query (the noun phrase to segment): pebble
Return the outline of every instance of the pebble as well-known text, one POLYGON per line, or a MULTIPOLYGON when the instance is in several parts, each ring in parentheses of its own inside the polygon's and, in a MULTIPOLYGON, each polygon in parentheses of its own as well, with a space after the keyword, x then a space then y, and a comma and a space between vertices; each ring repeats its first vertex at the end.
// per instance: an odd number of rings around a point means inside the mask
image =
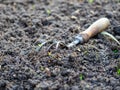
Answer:
POLYGON ((43 82, 42 82, 37 85, 36 86, 35 90, 42 90, 40 89, 44 90, 47 90, 50 84, 48 83, 50 82, 45 81, 43 82))
POLYGON ((113 29, 113 30, 116 35, 120 35, 120 26, 115 26, 113 29))
POLYGON ((111 77, 110 80, 110 84, 113 86, 115 86, 119 85, 120 81, 119 83, 119 80, 115 79, 117 78, 111 77))
POLYGON ((0 80, 0 88, 7 86, 6 85, 6 81, 4 80, 0 80))
POLYGON ((75 16, 71 16, 72 21, 73 20, 77 20, 77 17, 75 16))
POLYGON ((72 85, 71 90, 79 90, 79 87, 77 86, 73 86, 72 85))
POLYGON ((37 85, 36 86, 35 90, 57 90, 60 84, 58 81, 54 82, 50 81, 45 81, 41 82, 37 85))
POLYGON ((65 84, 63 87, 65 88, 61 90, 69 90, 70 88, 68 84, 65 84))
POLYGON ((116 39, 120 40, 120 36, 118 35, 116 35, 116 39))
POLYGON ((114 90, 120 90, 120 86, 117 86, 117 88, 116 86, 114 90))
POLYGON ((30 84, 35 85, 39 83, 41 81, 37 80, 29 79, 28 82, 29 80, 30 84))

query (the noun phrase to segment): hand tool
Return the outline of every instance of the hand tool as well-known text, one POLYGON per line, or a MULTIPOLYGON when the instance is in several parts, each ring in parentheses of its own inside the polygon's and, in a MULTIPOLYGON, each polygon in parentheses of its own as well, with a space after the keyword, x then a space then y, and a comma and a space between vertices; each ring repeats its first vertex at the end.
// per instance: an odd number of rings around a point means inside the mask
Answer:
POLYGON ((109 19, 105 18, 100 18, 100 19, 96 21, 84 31, 77 35, 75 37, 73 41, 67 45, 68 48, 78 45, 78 44, 82 44, 86 42, 92 37, 103 31, 107 29, 110 24, 110 23, 109 19))

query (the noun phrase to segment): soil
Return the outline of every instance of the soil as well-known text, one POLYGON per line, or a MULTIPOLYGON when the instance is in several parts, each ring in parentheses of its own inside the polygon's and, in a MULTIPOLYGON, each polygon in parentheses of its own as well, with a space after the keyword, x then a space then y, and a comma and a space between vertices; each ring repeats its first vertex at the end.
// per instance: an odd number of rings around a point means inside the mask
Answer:
POLYGON ((89 26, 96 20, 102 17, 106 17, 110 20, 111 24, 107 30, 110 33, 116 37, 120 42, 120 3, 116 0, 96 0, 92 3, 90 3, 86 0, 0 0, 0 90, 120 90, 120 76, 118 73, 118 68, 120 68, 120 46, 114 41, 110 38, 99 34, 89 40, 88 42, 81 45, 77 45, 76 47, 68 49, 60 46, 56 48, 56 44, 47 41, 54 40, 55 43, 61 41, 67 43, 71 42, 74 36, 83 31, 89 26), (45 45, 40 48, 42 42, 47 42, 45 45))

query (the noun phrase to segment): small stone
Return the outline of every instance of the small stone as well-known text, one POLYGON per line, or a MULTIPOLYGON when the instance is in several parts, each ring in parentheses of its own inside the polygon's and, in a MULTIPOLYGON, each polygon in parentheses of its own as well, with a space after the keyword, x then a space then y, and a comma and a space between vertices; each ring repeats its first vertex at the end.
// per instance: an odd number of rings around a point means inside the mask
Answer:
POLYGON ((120 26, 115 26, 113 29, 114 33, 118 35, 120 35, 120 26))
MULTIPOLYGON (((113 87, 111 86, 108 86, 104 87, 104 90, 112 90, 113 87)), ((99 90, 100 90, 100 89, 99 88, 99 90)))
POLYGON ((86 82, 87 81, 83 81, 82 79, 80 86, 81 85, 82 88, 86 90, 92 88, 91 84, 86 82))
POLYGON ((72 21, 73 20, 76 20, 78 18, 75 16, 71 16, 72 21))
POLYGON ((17 90, 19 86, 17 85, 13 85, 11 89, 13 90, 17 90))
POLYGON ((46 66, 45 71, 48 76, 51 76, 51 72, 49 68, 48 69, 46 66))
POLYGON ((39 80, 28 79, 30 80, 27 80, 31 83, 29 84, 35 85, 39 83, 39 80))
POLYGON ((33 23, 39 23, 39 19, 33 19, 33 23))
POLYGON ((106 17, 108 18, 112 18, 113 16, 113 12, 109 11, 106 11, 106 17))
POLYGON ((12 41, 15 41, 16 38, 12 37, 8 38, 12 41))
POLYGON ((72 13, 72 15, 79 15, 80 11, 78 8, 77 10, 72 13))
POLYGON ((6 81, 2 80, 0 80, 0 88, 3 87, 7 86, 6 85, 6 81))
POLYGON ((62 90, 70 90, 70 89, 69 85, 65 84, 64 87, 64 89, 62 90))
POLYGON ((100 86, 96 86, 98 87, 94 87, 93 90, 102 90, 100 86))
POLYGON ((79 90, 79 87, 77 86, 73 86, 72 85, 71 90, 79 90))
POLYGON ((118 85, 116 84, 120 82, 116 82, 118 81, 113 77, 111 77, 110 80, 110 84, 113 85, 118 85))
POLYGON ((53 77, 57 76, 59 74, 60 70, 60 68, 57 68, 53 69, 53 70, 51 74, 53 77))
POLYGON ((116 86, 114 90, 120 90, 120 86, 117 86, 117 88, 116 86))
POLYGON ((115 35, 116 39, 120 40, 120 36, 116 35, 116 37, 115 35))
POLYGON ((69 70, 63 70, 61 73, 62 76, 67 76, 72 72, 69 70))
POLYGON ((53 85, 48 89, 53 90, 58 90, 58 88, 60 84, 57 80, 56 82, 55 80, 54 85, 53 85))
POLYGON ((36 86, 35 90, 48 90, 48 88, 54 83, 51 81, 44 81, 42 82, 37 85, 36 86))

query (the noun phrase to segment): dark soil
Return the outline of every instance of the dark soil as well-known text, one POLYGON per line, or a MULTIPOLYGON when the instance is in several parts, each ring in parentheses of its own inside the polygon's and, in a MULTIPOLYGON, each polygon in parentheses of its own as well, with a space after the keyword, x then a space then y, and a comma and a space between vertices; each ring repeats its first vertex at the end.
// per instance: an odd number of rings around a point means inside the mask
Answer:
POLYGON ((38 49, 42 42, 45 42, 49 40, 62 41, 68 44, 73 38, 73 37, 84 30, 96 20, 102 17, 106 17, 111 20, 111 24, 107 30, 110 33, 116 37, 120 42, 120 3, 116 0, 96 0, 92 3, 88 3, 87 0, 0 0, 0 90, 120 90, 120 77, 117 73, 118 68, 120 68, 120 46, 114 41, 109 38, 99 34, 92 38, 86 43, 69 49, 59 47, 56 49, 54 44, 50 49, 51 43, 46 44, 41 48, 37 52, 35 48, 38 49))

